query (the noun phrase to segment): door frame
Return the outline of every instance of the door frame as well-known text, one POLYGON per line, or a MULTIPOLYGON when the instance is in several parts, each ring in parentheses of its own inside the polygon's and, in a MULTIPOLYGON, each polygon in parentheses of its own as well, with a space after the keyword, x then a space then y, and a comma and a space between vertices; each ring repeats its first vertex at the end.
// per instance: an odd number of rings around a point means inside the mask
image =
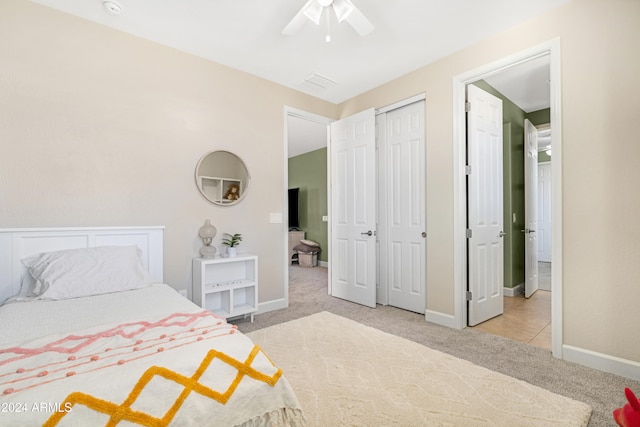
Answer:
POLYGON ((551 141, 554 157, 552 164, 552 175, 557 178, 552 183, 552 266, 552 355, 557 358, 562 358, 562 346, 563 342, 562 327, 563 323, 562 300, 563 255, 562 240, 563 231, 562 224, 562 179, 561 102, 560 39, 556 38, 520 52, 453 77, 453 169, 454 197, 453 202, 454 218, 454 315, 456 325, 460 330, 467 325, 466 291, 467 265, 466 243, 466 218, 467 214, 465 169, 466 161, 465 148, 466 144, 465 91, 466 85, 502 71, 520 63, 539 57, 549 55, 550 61, 550 119, 552 132, 551 141))
MULTIPOLYGON (((282 216, 283 234, 283 254, 282 258, 284 266, 284 294, 283 299, 284 303, 284 307, 277 305, 274 309, 289 307, 289 278, 288 245, 288 152, 289 139, 288 130, 288 121, 289 117, 297 117, 327 126, 337 119, 335 119, 323 116, 285 105, 283 111, 284 121, 284 148, 283 152, 284 160, 284 172, 282 216)), ((327 142, 329 138, 329 132, 327 127, 327 142)), ((329 283, 329 293, 331 292, 329 283)))
MULTIPOLYGON (((548 165, 550 169, 551 167, 552 160, 548 161, 540 162, 538 164, 538 178, 540 175, 540 167, 542 166, 546 166, 548 165)), ((551 262, 551 258, 549 256, 548 260, 545 256, 545 261, 541 261, 539 256, 537 261, 542 262, 551 262)), ((549 194, 547 202, 551 205, 551 195, 549 194)), ((552 184, 553 181, 553 176, 551 174, 550 180, 552 184)), ((538 191, 538 204, 539 202, 539 195, 540 191, 539 189, 538 191)), ((540 216, 540 205, 538 205, 538 210, 540 216)), ((552 232, 550 232, 548 236, 552 236, 552 232)))
POLYGON ((524 295, 527 299, 533 296, 539 287, 538 282, 539 278, 538 271, 538 201, 538 131, 535 126, 529 119, 524 118, 524 188, 525 192, 524 196, 525 202, 524 220, 525 246, 525 268, 524 295), (530 159, 529 154, 532 150, 535 154, 530 159), (532 147, 531 139, 534 139, 535 147, 532 147), (535 230, 531 231, 532 222, 535 226, 535 230))

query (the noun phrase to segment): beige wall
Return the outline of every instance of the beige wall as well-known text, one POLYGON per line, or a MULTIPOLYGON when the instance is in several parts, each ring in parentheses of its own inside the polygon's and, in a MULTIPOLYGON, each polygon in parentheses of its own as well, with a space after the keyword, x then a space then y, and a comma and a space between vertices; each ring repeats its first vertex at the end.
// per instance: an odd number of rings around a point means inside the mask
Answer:
POLYGON ((636 44, 640 26, 640 2, 633 0, 578 0, 340 105, 335 106, 210 62, 163 47, 20 0, 3 0, 0 4, 0 136, 0 227, 96 225, 165 225, 165 280, 178 289, 186 287, 190 279, 190 260, 200 247, 196 229, 209 217, 220 232, 241 232, 246 237, 241 248, 260 255, 261 303, 284 297, 284 226, 269 223, 269 212, 282 212, 284 191, 283 106, 288 105, 329 117, 345 116, 373 106, 378 107, 426 91, 427 169, 427 309, 453 315, 453 214, 452 77, 554 38, 561 40, 564 197, 564 343, 572 346, 640 362, 640 335, 632 331, 640 321, 640 286, 636 267, 640 258, 640 198, 635 187, 640 180, 640 147, 634 126, 639 111, 640 61, 636 44), (232 150, 244 159, 252 175, 251 195, 237 207, 218 208, 204 201, 195 188, 193 172, 200 155, 214 148, 232 150))
POLYGON ((335 118, 338 107, 238 71, 22 0, 3 0, 0 4, 0 190, 0 227, 165 225, 165 281, 179 290, 187 287, 191 279, 191 260, 202 244, 196 232, 208 217, 219 231, 213 243, 218 247, 223 232, 242 233, 245 239, 238 250, 256 253, 260 261, 260 302, 284 298, 285 224, 269 224, 270 212, 283 212, 285 157, 283 139, 285 105, 335 118), (201 156, 212 149, 232 150, 244 160, 252 176, 250 193, 242 203, 233 207, 217 207, 204 200, 195 187, 194 169, 201 156))
POLYGON ((640 198, 636 189, 640 179, 640 145, 635 127, 640 108, 636 94, 640 93, 640 58, 636 41, 640 36, 640 2, 633 0, 575 0, 567 5, 346 102, 340 105, 340 117, 346 116, 372 106, 377 107, 426 91, 427 191, 427 309, 453 315, 453 147, 452 78, 559 36, 561 45, 562 105, 564 259, 563 328, 565 344, 634 361, 640 363, 640 334, 632 333, 633 325, 640 324, 640 281, 637 267, 640 260, 640 198))

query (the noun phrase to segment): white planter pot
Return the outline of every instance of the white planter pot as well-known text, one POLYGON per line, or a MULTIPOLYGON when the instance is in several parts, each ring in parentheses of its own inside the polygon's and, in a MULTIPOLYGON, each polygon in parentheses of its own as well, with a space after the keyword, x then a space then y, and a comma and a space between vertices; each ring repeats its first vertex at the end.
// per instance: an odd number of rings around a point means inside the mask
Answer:
POLYGON ((235 257, 237 254, 237 252, 235 247, 227 247, 227 256, 230 257, 235 257))

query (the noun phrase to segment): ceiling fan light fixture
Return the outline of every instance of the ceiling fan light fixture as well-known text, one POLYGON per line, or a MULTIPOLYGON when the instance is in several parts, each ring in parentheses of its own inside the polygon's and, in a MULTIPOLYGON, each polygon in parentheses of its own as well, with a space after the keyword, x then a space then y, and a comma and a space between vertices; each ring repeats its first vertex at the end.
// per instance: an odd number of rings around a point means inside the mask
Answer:
MULTIPOLYGON (((374 30, 374 26, 350 0, 308 0, 282 31, 283 35, 291 36, 296 34, 304 25, 307 19, 312 21, 319 27, 324 10, 331 6, 339 23, 346 21, 351 25, 360 36, 366 36, 374 30)), ((326 17, 327 21, 331 21, 330 13, 327 9, 326 17)))

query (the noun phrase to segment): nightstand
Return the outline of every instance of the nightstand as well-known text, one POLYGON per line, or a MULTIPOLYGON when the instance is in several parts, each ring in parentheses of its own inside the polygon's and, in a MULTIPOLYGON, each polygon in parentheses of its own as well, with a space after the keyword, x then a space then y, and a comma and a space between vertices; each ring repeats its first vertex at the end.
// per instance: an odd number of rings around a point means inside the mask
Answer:
POLYGON ((258 257, 254 255, 243 254, 235 257, 206 259, 202 258, 194 258, 192 263, 193 273, 193 281, 192 286, 193 302, 204 308, 212 311, 219 316, 227 318, 250 314, 252 323, 258 307, 258 257))

